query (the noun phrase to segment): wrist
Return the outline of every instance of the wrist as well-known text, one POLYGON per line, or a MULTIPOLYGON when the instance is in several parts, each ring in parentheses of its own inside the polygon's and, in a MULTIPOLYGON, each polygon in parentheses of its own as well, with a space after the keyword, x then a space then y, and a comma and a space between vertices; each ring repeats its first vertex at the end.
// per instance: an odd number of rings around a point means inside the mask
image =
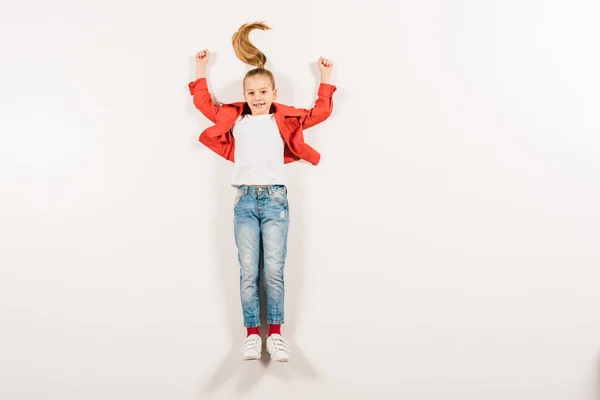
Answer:
POLYGON ((206 70, 205 66, 197 66, 196 69, 196 79, 198 79, 206 77, 206 70))
POLYGON ((330 84, 331 80, 331 74, 329 73, 321 73, 321 83, 323 83, 330 84))

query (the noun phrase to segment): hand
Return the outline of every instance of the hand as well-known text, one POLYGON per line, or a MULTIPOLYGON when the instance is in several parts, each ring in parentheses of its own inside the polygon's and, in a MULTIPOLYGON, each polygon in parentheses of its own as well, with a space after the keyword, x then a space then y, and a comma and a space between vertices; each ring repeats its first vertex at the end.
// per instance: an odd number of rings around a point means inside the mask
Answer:
POLYGON ((210 56, 210 52, 206 49, 196 53, 196 66, 199 67, 205 67, 207 64, 209 60, 210 56))
POLYGON ((319 69, 322 74, 325 73, 330 73, 333 67, 333 63, 329 60, 322 57, 320 57, 318 61, 318 63, 319 69))

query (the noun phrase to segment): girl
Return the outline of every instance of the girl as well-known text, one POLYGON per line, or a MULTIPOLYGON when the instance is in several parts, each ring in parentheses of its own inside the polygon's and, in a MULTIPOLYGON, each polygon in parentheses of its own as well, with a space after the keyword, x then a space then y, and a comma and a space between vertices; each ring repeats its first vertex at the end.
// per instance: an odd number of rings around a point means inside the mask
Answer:
POLYGON ((267 319, 269 330, 266 348, 274 361, 289 361, 289 348, 281 333, 281 326, 284 322, 284 267, 286 255, 289 220, 289 206, 283 168, 284 164, 302 159, 316 166, 320 159, 320 154, 304 142, 302 131, 327 119, 332 111, 332 96, 337 88, 329 83, 333 63, 321 57, 318 61, 321 77, 317 101, 312 109, 300 109, 276 103, 277 91, 273 74, 265 68, 266 56, 248 41, 250 32, 255 29, 270 30, 264 23, 244 24, 233 36, 232 41, 236 56, 245 63, 256 67, 247 73, 243 81, 244 102, 215 105, 207 88, 206 68, 210 55, 207 49, 196 54, 196 80, 188 85, 196 107, 215 124, 202 132, 199 140, 216 153, 234 163, 231 185, 237 189, 234 204, 234 232, 240 268, 240 292, 244 325, 247 329, 247 336, 241 347, 242 357, 247 361, 261 358, 262 342, 258 329, 260 325, 259 304, 259 263, 261 241, 267 300, 267 319))

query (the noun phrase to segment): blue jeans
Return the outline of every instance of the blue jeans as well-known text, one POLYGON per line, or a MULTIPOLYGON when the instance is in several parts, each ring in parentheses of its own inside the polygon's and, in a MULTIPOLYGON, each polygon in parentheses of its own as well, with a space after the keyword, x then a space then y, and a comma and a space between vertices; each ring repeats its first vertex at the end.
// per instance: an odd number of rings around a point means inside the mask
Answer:
POLYGON ((287 242, 289 222, 289 209, 287 195, 287 188, 283 185, 248 186, 243 185, 238 187, 234 203, 234 228, 235 240, 238 250, 238 259, 240 267, 240 294, 245 327, 260 327, 259 288, 259 264, 261 239, 263 250, 264 272, 267 300, 267 324, 284 324, 284 267, 287 249, 287 242))

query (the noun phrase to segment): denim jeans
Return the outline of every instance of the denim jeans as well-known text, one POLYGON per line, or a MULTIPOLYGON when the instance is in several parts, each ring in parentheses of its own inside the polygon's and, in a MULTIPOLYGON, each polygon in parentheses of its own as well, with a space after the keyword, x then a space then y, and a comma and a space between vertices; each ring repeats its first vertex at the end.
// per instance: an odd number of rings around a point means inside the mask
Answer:
POLYGON ((287 188, 283 185, 248 186, 243 185, 238 187, 234 203, 234 231, 240 269, 240 294, 245 327, 260 327, 259 286, 259 265, 261 242, 262 240, 264 268, 264 279, 266 288, 267 304, 267 324, 284 324, 284 267, 287 249, 287 242, 289 222, 289 208, 287 196, 287 188))

